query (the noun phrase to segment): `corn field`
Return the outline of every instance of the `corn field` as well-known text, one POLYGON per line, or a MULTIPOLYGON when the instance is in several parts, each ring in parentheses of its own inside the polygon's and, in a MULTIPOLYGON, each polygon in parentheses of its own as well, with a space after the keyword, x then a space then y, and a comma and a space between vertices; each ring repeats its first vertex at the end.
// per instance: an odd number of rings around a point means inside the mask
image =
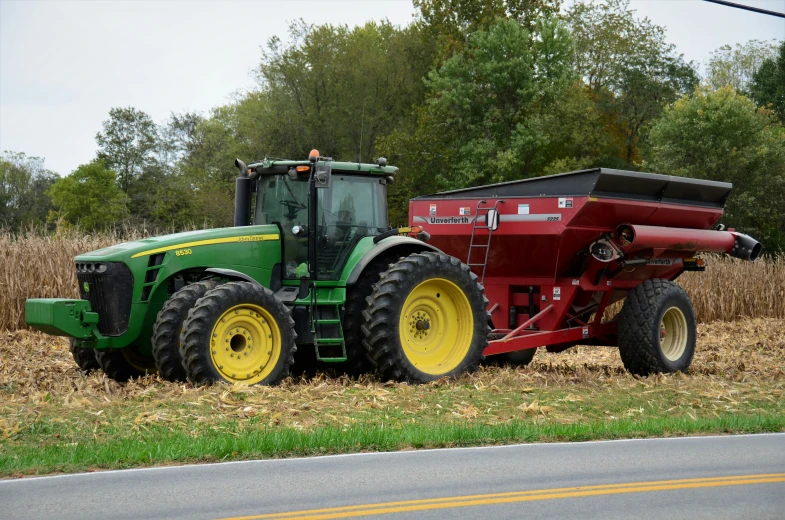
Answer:
MULTIPOLYGON (((0 233, 0 330, 15 330, 24 328, 24 305, 27 298, 59 297, 78 298, 77 282, 72 259, 78 254, 108 246, 125 240, 141 238, 143 233, 123 232, 88 235, 69 233, 47 236, 32 232, 22 236, 0 233)), ((709 266, 704 273, 687 272, 677 280, 686 290, 692 299, 699 322, 732 321, 744 318, 785 318, 785 254, 751 263, 725 257, 708 257, 709 266)))

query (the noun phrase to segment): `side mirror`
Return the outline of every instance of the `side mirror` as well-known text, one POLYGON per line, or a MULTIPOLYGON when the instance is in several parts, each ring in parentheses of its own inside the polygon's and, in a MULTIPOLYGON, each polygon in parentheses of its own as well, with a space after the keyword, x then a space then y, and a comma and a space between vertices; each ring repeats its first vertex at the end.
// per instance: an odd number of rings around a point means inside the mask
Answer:
POLYGON ((329 188, 331 185, 331 165, 320 163, 316 163, 314 170, 314 184, 316 188, 329 188))
POLYGON ((497 210, 492 209, 487 212, 485 219, 485 224, 493 231, 498 230, 500 220, 500 216, 497 210))

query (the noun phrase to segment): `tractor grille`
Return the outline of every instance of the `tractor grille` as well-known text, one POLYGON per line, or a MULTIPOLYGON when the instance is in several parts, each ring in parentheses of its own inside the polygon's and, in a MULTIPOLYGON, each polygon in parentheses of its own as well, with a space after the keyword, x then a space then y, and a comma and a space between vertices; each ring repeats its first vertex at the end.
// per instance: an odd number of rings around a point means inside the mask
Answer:
POLYGON ((131 272, 125 264, 117 262, 77 262, 76 267, 81 298, 89 301, 92 311, 99 313, 98 329, 102 335, 110 336, 119 336, 125 333, 128 327, 131 307, 134 280, 131 272))

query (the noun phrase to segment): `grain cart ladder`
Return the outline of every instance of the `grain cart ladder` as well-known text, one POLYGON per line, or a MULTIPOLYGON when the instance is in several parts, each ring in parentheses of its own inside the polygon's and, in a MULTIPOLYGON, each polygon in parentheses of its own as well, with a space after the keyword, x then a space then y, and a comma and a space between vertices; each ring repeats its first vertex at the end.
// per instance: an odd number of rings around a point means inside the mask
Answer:
POLYGON ((477 201, 476 214, 473 225, 467 261, 468 267, 481 267, 480 283, 484 282, 485 275, 493 232, 498 225, 498 205, 505 202, 501 199, 497 199, 492 207, 484 206, 486 200, 477 201), (479 244, 475 243, 477 236, 476 232, 478 229, 483 230, 488 230, 487 242, 479 244), (472 254, 475 249, 484 250, 483 262, 479 263, 472 263, 472 254), (484 217, 485 225, 479 225, 481 213, 484 217))

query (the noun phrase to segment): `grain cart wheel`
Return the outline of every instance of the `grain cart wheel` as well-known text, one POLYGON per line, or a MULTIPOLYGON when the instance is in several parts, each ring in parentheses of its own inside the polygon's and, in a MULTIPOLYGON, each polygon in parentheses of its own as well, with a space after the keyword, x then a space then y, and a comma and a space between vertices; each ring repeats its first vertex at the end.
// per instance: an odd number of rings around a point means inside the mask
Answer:
POLYGON ((364 344, 373 358, 383 378, 415 382, 426 382, 475 370, 482 359, 490 328, 483 288, 469 268, 457 259, 441 253, 425 252, 408 256, 393 264, 380 278, 368 300, 367 308, 363 313, 365 321, 362 327, 365 338, 364 344))
POLYGON ((219 282, 215 280, 206 280, 185 286, 175 293, 166 301, 158 315, 153 329, 152 344, 152 354, 159 373, 164 379, 174 382, 186 380, 187 376, 180 352, 180 335, 189 311, 206 292, 216 287, 219 282))
POLYGON ((119 382, 126 382, 130 379, 156 373, 156 368, 152 356, 145 355, 139 352, 137 347, 129 346, 125 348, 96 350, 95 353, 96 358, 102 370, 112 379, 119 382))
MULTIPOLYGON (((499 366, 510 365, 508 366, 521 367, 526 366, 530 364, 537 352, 537 348, 531 348, 522 350, 500 354, 490 356, 485 359, 486 363, 499 366)), ((507 335, 503 333, 495 333, 489 335, 489 340, 496 340, 501 339, 507 335)))
POLYGON ((189 380, 197 384, 219 381, 249 385, 256 384, 276 384, 288 376, 296 349, 294 325, 289 309, 268 289, 249 282, 231 282, 217 287, 207 292, 190 311, 184 325, 181 337, 181 351, 189 380))
POLYGON ((74 338, 70 338, 70 342, 69 349, 76 363, 82 372, 87 373, 101 368, 95 354, 95 349, 89 348, 84 348, 77 345, 77 340, 74 338))
POLYGON ((696 326, 694 311, 689 298, 683 289, 673 282, 661 279, 652 279, 644 282, 633 289, 627 297, 619 316, 618 327, 619 349, 624 366, 631 373, 643 376, 658 373, 686 372, 690 365, 695 352, 696 326))

